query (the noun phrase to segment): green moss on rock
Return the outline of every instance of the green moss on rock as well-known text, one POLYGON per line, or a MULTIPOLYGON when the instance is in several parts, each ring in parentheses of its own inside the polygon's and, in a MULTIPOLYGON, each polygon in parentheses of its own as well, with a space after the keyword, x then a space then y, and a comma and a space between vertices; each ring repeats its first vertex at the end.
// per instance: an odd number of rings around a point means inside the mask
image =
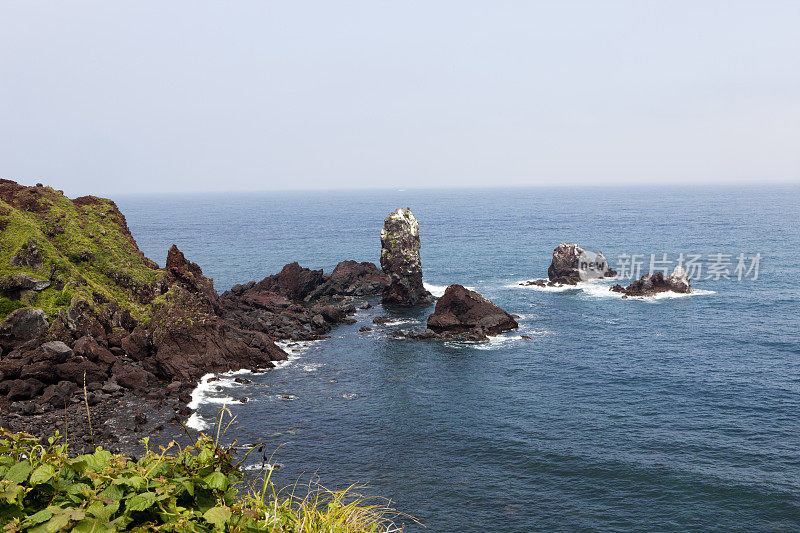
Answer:
POLYGON ((0 180, 0 279, 16 274, 26 274, 38 279, 51 281, 50 287, 40 291, 25 291, 19 295, 4 293, 0 295, 5 303, 0 306, 0 320, 10 312, 12 306, 41 308, 52 318, 61 310, 66 310, 75 295, 99 311, 111 305, 128 310, 135 319, 142 320, 150 316, 150 302, 157 293, 156 288, 164 273, 140 251, 127 226, 126 220, 113 201, 90 196, 72 199, 49 187, 25 187, 8 180, 0 180))

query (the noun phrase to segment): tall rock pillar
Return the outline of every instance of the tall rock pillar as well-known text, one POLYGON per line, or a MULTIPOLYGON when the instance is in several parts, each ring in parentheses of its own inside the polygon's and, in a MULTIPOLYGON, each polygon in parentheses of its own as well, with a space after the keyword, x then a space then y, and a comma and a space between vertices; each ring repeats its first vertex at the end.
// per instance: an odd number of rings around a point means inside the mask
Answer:
POLYGON ((382 300, 384 304, 408 306, 428 304, 434 301, 433 296, 423 287, 420 253, 419 221, 415 217, 409 208, 398 209, 387 216, 381 233, 381 251, 380 262, 382 270, 389 276, 389 285, 384 291, 382 300))

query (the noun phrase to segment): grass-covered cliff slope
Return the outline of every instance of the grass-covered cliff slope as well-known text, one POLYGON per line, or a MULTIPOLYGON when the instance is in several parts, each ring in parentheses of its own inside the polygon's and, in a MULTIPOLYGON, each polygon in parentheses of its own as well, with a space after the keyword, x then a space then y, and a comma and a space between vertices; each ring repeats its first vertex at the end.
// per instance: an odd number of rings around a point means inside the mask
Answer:
POLYGON ((25 187, 12 181, 0 179, 0 320, 17 307, 33 307, 43 309, 51 318, 68 308, 74 296, 91 304, 93 308, 112 314, 119 309, 126 310, 137 320, 147 319, 149 312, 149 302, 153 299, 155 286, 164 273, 139 250, 127 226, 125 218, 113 201, 90 196, 69 199, 60 191, 45 186, 25 187))

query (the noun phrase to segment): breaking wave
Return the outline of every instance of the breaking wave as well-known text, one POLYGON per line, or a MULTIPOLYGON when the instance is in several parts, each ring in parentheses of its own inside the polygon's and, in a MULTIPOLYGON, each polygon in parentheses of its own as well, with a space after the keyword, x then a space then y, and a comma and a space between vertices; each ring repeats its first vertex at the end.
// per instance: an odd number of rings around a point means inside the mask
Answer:
MULTIPOLYGON (((610 290, 612 284, 619 281, 615 278, 581 281, 574 285, 564 285, 555 287, 532 285, 522 285, 521 283, 534 280, 525 280, 512 284, 504 285, 505 288, 525 289, 543 292, 564 292, 568 291, 579 292, 586 296, 597 298, 609 298, 622 299, 624 294, 616 292, 610 290)), ((627 297, 630 300, 653 301, 715 294, 716 291, 700 289, 692 289, 691 293, 662 292, 652 296, 642 297, 627 297)))

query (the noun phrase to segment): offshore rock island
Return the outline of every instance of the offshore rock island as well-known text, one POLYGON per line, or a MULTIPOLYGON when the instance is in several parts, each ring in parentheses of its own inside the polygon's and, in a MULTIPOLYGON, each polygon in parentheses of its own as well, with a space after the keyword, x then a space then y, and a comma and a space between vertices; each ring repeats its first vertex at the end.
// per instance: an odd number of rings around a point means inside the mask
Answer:
POLYGON ((520 285, 534 285, 544 287, 562 287, 568 285, 576 285, 579 281, 589 278, 598 278, 615 277, 617 272, 609 268, 606 258, 600 250, 595 254, 584 249, 576 244, 562 243, 554 249, 550 266, 548 268, 548 279, 538 279, 524 282, 520 285))

